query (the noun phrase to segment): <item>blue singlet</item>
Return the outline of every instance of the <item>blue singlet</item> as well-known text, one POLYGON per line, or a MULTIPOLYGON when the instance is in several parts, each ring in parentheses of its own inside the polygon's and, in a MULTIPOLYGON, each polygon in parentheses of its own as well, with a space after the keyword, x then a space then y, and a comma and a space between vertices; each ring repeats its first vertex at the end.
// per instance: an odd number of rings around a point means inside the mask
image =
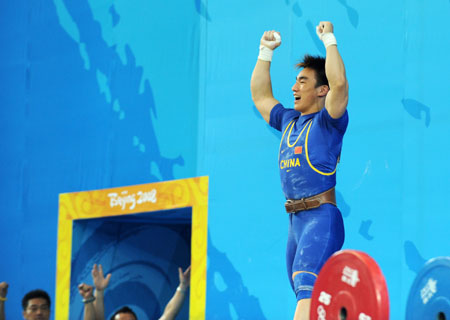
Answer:
MULTIPOLYGON (((270 125, 283 133, 280 145, 279 158, 279 165, 282 188, 286 199, 299 199, 312 196, 323 192, 335 186, 336 182, 336 168, 341 150, 343 137, 348 124, 348 115, 347 111, 338 119, 333 119, 324 108, 319 112, 302 116, 299 112, 292 109, 286 109, 280 103, 272 109, 270 116, 270 125)), ((313 285, 322 266, 331 255, 342 247, 344 240, 344 229, 342 217, 338 208, 330 204, 324 204, 318 208, 294 213, 289 215, 289 231, 286 256, 288 274, 292 287, 296 294, 298 300, 311 297, 313 285)))

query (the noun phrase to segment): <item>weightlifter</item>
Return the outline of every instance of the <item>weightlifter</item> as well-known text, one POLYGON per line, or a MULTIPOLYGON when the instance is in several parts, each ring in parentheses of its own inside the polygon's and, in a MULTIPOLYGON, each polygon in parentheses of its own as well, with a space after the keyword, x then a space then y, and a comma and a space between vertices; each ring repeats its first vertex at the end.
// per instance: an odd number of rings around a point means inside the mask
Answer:
POLYGON ((326 58, 307 55, 297 65, 300 71, 292 88, 294 101, 293 109, 284 108, 273 96, 270 72, 271 61, 273 52, 281 43, 281 35, 275 31, 265 31, 260 41, 260 52, 251 79, 251 92, 254 103, 266 122, 276 129, 282 132, 279 154, 279 166, 282 188, 287 200, 285 206, 288 215, 289 231, 286 255, 287 269, 291 285, 296 294, 297 302, 294 319, 308 319, 313 285, 322 266, 331 255, 342 247, 344 240, 344 229, 342 217, 335 200, 336 168, 339 161, 343 139, 348 123, 347 105, 348 101, 348 84, 344 64, 338 50, 331 22, 320 22, 316 29, 317 35, 326 47, 326 58))

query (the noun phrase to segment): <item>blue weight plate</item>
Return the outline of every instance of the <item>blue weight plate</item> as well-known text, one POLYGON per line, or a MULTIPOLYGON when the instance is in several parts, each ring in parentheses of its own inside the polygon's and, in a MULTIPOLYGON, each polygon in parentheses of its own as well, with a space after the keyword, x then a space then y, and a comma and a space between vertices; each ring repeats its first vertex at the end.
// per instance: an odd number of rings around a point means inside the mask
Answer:
POLYGON ((450 320, 450 257, 440 257, 429 260, 418 274, 411 288, 409 295, 407 304, 406 317, 407 320, 424 320, 428 319, 437 320, 450 320))

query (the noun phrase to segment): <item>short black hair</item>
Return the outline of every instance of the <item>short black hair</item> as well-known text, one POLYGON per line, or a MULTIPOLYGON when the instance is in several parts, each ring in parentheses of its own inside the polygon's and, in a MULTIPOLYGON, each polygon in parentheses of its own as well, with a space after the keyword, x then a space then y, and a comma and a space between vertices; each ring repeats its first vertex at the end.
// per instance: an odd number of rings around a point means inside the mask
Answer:
POLYGON ((22 299, 22 307, 24 311, 25 311, 28 305, 29 300, 37 298, 41 298, 47 301, 47 303, 50 310, 51 305, 51 301, 49 296, 48 293, 43 290, 39 289, 38 289, 28 292, 22 299))
POLYGON ((324 58, 320 56, 313 56, 306 54, 300 62, 296 65, 297 69, 304 68, 314 69, 316 76, 316 87, 323 85, 325 85, 329 86, 325 71, 325 58, 324 58))
POLYGON ((136 315, 133 311, 132 309, 127 306, 125 306, 116 311, 110 319, 110 320, 114 320, 115 316, 118 314, 123 313, 127 313, 132 314, 135 318, 137 320, 137 316, 136 315))

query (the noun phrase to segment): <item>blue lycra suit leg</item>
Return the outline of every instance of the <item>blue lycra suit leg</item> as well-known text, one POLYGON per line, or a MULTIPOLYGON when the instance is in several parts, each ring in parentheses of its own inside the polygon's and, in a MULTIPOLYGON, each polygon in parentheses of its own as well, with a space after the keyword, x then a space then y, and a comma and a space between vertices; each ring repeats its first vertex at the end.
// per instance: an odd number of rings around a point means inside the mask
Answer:
POLYGON ((338 208, 330 204, 324 204, 318 208, 291 214, 289 217, 290 223, 288 241, 286 255, 288 275, 293 289, 295 292, 298 300, 311 297, 313 286, 319 272, 325 262, 333 253, 342 248, 345 236, 342 216, 338 208))

